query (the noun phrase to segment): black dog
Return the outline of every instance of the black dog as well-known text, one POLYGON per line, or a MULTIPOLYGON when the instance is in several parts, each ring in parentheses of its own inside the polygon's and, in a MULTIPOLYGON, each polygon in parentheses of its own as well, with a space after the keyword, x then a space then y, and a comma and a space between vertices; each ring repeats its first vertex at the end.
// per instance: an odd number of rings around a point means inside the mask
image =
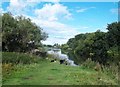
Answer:
POLYGON ((51 62, 54 62, 56 60, 51 60, 51 62))
POLYGON ((63 64, 65 60, 60 60, 60 64, 63 64))

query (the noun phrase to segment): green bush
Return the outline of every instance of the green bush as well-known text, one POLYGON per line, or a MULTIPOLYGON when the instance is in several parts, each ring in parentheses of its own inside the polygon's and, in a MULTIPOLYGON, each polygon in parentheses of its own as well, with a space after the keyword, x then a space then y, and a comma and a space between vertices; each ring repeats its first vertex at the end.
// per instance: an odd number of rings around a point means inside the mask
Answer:
POLYGON ((119 65, 117 65, 113 63, 112 62, 109 66, 105 66, 103 67, 103 71, 107 74, 108 74, 114 78, 112 79, 116 79, 119 80, 119 75, 118 77, 119 73, 119 65))
POLYGON ((103 65, 105 66, 98 64, 100 63, 92 61, 89 57, 86 61, 81 64, 81 66, 85 67, 86 68, 93 69, 97 71, 101 71, 107 74, 113 78, 114 79, 119 80, 118 78, 119 76, 118 77, 119 69, 118 71, 119 66, 117 64, 111 63, 109 66, 105 65, 107 66, 103 65))
POLYGON ((2 63, 6 63, 19 64, 19 63, 24 64, 28 64, 37 62, 40 58, 32 55, 23 53, 11 52, 2 52, 2 63))
POLYGON ((89 58, 84 62, 83 61, 82 66, 84 66, 88 68, 94 69, 94 67, 95 67, 97 63, 93 61, 89 58))

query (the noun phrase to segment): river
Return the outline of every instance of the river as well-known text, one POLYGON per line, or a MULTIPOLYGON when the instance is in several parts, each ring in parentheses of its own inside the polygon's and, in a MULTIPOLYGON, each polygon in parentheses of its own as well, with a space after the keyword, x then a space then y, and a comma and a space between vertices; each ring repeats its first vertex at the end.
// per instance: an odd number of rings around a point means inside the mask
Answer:
POLYGON ((74 61, 69 59, 68 55, 64 54, 61 53, 61 49, 53 49, 55 48, 51 49, 48 51, 46 52, 49 54, 53 55, 53 56, 55 59, 64 60, 66 61, 68 65, 74 66, 78 66, 74 63, 74 61))

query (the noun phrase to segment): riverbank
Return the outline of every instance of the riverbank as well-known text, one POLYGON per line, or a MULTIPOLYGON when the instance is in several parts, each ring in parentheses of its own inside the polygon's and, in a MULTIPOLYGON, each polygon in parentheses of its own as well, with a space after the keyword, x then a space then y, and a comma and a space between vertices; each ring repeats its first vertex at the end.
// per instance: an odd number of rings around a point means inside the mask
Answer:
POLYGON ((95 71, 94 69, 87 68, 84 66, 71 66, 63 64, 59 64, 61 63, 59 61, 53 62, 51 62, 51 59, 53 58, 49 58, 49 57, 45 59, 40 58, 40 59, 36 61, 38 62, 34 61, 39 58, 37 56, 33 56, 21 53, 17 54, 18 53, 5 53, 3 58, 9 58, 9 60, 5 60, 9 62, 11 57, 11 59, 16 58, 16 54, 17 55, 17 59, 14 61, 17 61, 22 58, 21 62, 26 60, 22 60, 29 57, 29 61, 31 57, 32 58, 36 59, 33 61, 32 59, 31 63, 27 64, 25 64, 26 62, 23 62, 24 64, 20 63, 19 64, 11 65, 11 63, 4 64, 4 67, 1 68, 4 70, 3 73, 4 74, 2 84, 5 85, 117 85, 117 80, 113 78, 114 77, 110 74, 103 72, 99 71, 95 71))
POLYGON ((59 64, 59 62, 58 61, 53 63, 48 60, 44 60, 42 61, 38 61, 40 62, 36 64, 24 65, 17 65, 16 67, 16 71, 13 72, 3 83, 3 85, 116 85, 117 83, 112 77, 102 72, 98 72, 94 70, 79 66, 80 67, 68 66, 59 64))

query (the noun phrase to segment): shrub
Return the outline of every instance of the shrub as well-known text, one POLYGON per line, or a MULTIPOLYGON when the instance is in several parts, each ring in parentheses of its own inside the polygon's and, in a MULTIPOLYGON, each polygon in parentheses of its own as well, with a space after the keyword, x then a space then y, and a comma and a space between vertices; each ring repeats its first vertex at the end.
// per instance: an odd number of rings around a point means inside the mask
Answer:
POLYGON ((101 71, 101 64, 100 66, 99 61, 94 68, 94 70, 99 71, 101 71))
POLYGON ((5 77, 6 78, 10 76, 8 75, 11 75, 11 73, 14 69, 14 67, 12 63, 7 63, 9 64, 4 63, 3 65, 2 63, 2 70, 3 82, 5 77))
POLYGON ((40 57, 31 55, 31 54, 22 53, 12 52, 2 52, 2 70, 3 80, 4 82, 6 78, 7 80, 7 76, 8 78, 12 73, 13 72, 17 70, 16 68, 17 64, 21 65, 24 64, 37 63, 39 61, 40 57))
POLYGON ((108 66, 104 66, 103 69, 104 72, 112 76, 114 76, 112 77, 116 79, 119 80, 118 78, 119 78, 118 74, 119 76, 119 65, 117 65, 113 63, 112 63, 108 66))
POLYGON ((93 61, 89 58, 84 62, 83 61, 82 65, 88 68, 90 68, 94 69, 94 68, 96 64, 97 63, 93 61))
POLYGON ((29 54, 22 53, 10 52, 2 52, 2 63, 6 63, 9 64, 7 63, 17 64, 21 63, 24 64, 28 64, 37 62, 39 59, 40 58, 29 54))
POLYGON ((104 66, 100 64, 98 63, 100 62, 96 62, 92 61, 89 57, 86 61, 81 64, 81 65, 90 69, 95 69, 93 70, 100 72, 98 71, 102 72, 101 71, 107 74, 113 78, 113 79, 118 80, 120 79, 118 79, 119 75, 118 77, 119 69, 118 71, 119 66, 116 64, 112 63, 109 65, 104 65, 104 66))

